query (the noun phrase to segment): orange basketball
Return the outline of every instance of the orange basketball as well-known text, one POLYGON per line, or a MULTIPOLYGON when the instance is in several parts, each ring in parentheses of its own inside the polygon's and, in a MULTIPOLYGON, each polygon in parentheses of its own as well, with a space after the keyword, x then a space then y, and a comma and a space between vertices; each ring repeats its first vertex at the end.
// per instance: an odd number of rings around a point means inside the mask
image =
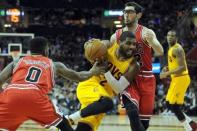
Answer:
POLYGON ((97 59, 97 60, 101 60, 107 53, 107 47, 103 44, 101 40, 97 39, 93 39, 93 40, 88 41, 85 46, 84 48, 85 50, 85 56, 88 61, 93 62, 97 59))

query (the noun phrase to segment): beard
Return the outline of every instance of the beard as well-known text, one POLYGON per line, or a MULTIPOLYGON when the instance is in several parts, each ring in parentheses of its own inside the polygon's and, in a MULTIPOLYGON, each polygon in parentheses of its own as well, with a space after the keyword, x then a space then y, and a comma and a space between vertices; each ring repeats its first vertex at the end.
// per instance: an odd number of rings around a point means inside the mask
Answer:
POLYGON ((133 25, 134 21, 125 22, 124 20, 124 24, 129 27, 131 27, 133 25))
POLYGON ((124 24, 129 27, 130 27, 135 23, 136 23, 137 20, 135 18, 133 21, 129 20, 129 21, 124 20, 124 24))
POLYGON ((176 44, 176 40, 172 40, 167 42, 172 46, 175 44, 176 44))
POLYGON ((121 57, 123 57, 125 59, 132 57, 132 54, 134 53, 128 54, 127 51, 128 50, 126 50, 121 47, 120 47, 118 51, 121 57))

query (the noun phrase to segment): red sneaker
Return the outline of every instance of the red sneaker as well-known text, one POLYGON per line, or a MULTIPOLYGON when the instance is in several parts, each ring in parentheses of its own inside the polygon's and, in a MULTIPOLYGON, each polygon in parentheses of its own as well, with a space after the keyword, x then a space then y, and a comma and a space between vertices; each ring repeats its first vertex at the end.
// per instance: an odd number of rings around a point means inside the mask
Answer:
POLYGON ((197 123, 193 121, 192 121, 189 123, 192 129, 192 131, 197 131, 197 123))

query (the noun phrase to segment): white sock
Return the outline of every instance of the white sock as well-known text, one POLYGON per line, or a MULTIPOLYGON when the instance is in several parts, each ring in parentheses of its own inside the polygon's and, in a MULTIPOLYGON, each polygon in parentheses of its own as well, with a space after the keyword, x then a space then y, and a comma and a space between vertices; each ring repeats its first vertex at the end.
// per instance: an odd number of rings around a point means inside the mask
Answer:
POLYGON ((189 124, 192 120, 192 119, 184 113, 183 113, 185 117, 189 124))
POLYGON ((78 111, 74 113, 70 115, 69 114, 69 118, 73 120, 75 122, 79 121, 79 119, 81 119, 80 111, 78 111))
POLYGON ((181 122, 183 125, 185 130, 188 131, 192 131, 192 129, 187 120, 183 121, 185 122, 181 122))

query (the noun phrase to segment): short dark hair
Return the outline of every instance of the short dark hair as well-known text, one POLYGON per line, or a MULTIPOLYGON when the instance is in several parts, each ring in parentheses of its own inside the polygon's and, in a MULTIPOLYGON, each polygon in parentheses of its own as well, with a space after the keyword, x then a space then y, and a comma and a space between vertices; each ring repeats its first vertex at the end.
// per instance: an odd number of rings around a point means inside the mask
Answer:
POLYGON ((129 31, 125 31, 121 34, 120 38, 120 42, 122 42, 126 40, 128 38, 129 38, 135 39, 135 36, 133 32, 129 31))
POLYGON ((31 45, 29 45, 31 53, 36 54, 40 54, 45 55, 45 50, 49 43, 47 39, 44 37, 36 37, 32 39, 29 41, 29 44, 31 45))
POLYGON ((142 6, 135 2, 128 2, 125 4, 125 8, 127 6, 133 6, 135 9, 136 13, 141 13, 145 10, 144 9, 142 6))
POLYGON ((177 33, 176 29, 171 29, 167 32, 175 32, 176 38, 177 36, 178 38, 177 33))

